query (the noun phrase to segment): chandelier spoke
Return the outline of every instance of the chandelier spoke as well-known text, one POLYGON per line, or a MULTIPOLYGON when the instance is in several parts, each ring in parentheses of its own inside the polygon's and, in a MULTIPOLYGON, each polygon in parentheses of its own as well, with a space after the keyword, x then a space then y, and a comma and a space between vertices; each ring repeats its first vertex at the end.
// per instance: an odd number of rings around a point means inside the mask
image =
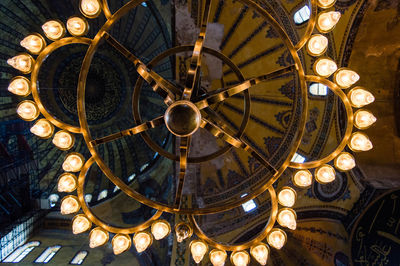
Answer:
POLYGON ((206 0, 204 11, 202 18, 202 22, 199 34, 193 50, 193 52, 186 78, 184 92, 183 90, 182 99, 185 100, 190 100, 193 91, 196 85, 196 80, 198 80, 200 74, 201 60, 204 43, 206 35, 207 26, 209 18, 210 12, 211 0, 206 0))
POLYGON ((125 130, 97 139, 91 141, 90 143, 93 147, 102 144, 121 138, 125 136, 130 136, 143 132, 161 125, 164 124, 164 116, 161 116, 149 121, 129 129, 125 130))
POLYGON ((137 57, 133 54, 125 47, 113 37, 109 33, 105 32, 103 36, 104 36, 105 40, 129 60, 133 63, 138 73, 153 89, 153 90, 163 98, 165 103, 168 105, 175 101, 176 95, 181 95, 181 90, 176 87, 170 82, 166 80, 155 72, 151 70, 137 57))
POLYGON ((249 79, 239 84, 232 87, 226 88, 222 88, 211 93, 200 96, 198 99, 193 101, 200 110, 205 108, 211 105, 222 101, 248 89, 255 85, 275 78, 291 72, 297 69, 295 65, 290 66, 286 67, 273 72, 249 79))
POLYGON ((180 209, 181 205, 182 196, 184 183, 186 174, 187 166, 187 159, 188 157, 191 140, 191 136, 187 136, 189 137, 184 137, 180 138, 180 167, 178 183, 176 191, 175 203, 174 204, 175 208, 180 209))
POLYGON ((278 171, 258 152, 246 141, 232 136, 221 127, 208 120, 204 118, 202 118, 202 124, 199 126, 205 129, 215 136, 215 137, 220 138, 226 142, 237 148, 243 149, 251 155, 256 159, 264 166, 268 169, 275 173, 278 171))

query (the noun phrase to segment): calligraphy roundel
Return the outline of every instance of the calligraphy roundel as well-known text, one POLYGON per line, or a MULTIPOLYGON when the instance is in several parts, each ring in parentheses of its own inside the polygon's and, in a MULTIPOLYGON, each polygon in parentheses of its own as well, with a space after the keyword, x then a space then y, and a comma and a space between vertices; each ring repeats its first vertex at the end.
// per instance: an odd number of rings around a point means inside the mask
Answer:
POLYGON ((371 203, 361 215, 358 219, 352 231, 351 238, 351 249, 352 261, 354 266, 385 265, 400 265, 400 190, 387 192, 371 203))

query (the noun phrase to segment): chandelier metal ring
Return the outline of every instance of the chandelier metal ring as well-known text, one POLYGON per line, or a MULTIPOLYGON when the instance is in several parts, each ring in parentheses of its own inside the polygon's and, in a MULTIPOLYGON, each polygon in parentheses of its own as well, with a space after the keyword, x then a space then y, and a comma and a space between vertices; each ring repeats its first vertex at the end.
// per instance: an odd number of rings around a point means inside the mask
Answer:
MULTIPOLYGON (((304 130, 307 116, 306 112, 308 104, 306 83, 304 71, 302 67, 300 59, 295 48, 284 30, 270 14, 251 0, 242 0, 243 3, 253 8, 263 16, 270 23, 280 36, 285 45, 288 49, 294 61, 294 65, 300 81, 302 105, 300 122, 296 134, 293 139, 293 144, 286 159, 282 164, 279 169, 275 170, 274 175, 246 196, 232 203, 216 207, 198 208, 181 208, 175 204, 173 207, 148 199, 138 193, 124 183, 119 177, 115 176, 97 152, 90 134, 86 118, 84 101, 85 93, 85 83, 92 59, 101 40, 105 38, 109 38, 115 42, 107 32, 113 24, 126 14, 130 10, 142 2, 138 0, 129 2, 112 15, 95 36, 87 52, 83 61, 78 84, 78 114, 84 138, 93 157, 100 168, 103 172, 114 184, 118 186, 126 193, 140 202, 150 207, 169 212, 191 214, 207 214, 224 211, 240 206, 243 203, 256 197, 265 191, 268 187, 274 183, 288 166, 292 157, 299 147, 304 130)), ((132 58, 133 55, 126 51, 121 47, 120 51, 129 59, 135 63, 139 71, 147 71, 138 64, 138 59, 132 58)), ((181 158, 184 162, 181 166, 186 167, 187 160, 186 149, 181 150, 181 158)), ((223 134, 214 123, 212 126, 217 135, 223 134)), ((242 145, 236 146, 248 150, 249 146, 244 144, 241 139, 242 145)), ((177 194, 182 192, 182 181, 180 181, 177 194)), ((145 124, 150 126, 149 128, 155 124, 150 121, 145 124)), ((257 158, 261 157, 253 151, 252 155, 257 158)), ((152 75, 154 81, 161 77, 152 75)), ((143 130, 135 131, 135 133, 144 132, 146 128, 143 130)), ((114 135, 122 136, 122 134, 118 133, 114 135)), ((248 85, 252 85, 251 81, 248 85)), ((166 86, 169 84, 162 84, 166 86)))
MULTIPOLYGON (((156 57, 149 62, 148 67, 150 69, 157 65, 157 63, 169 56, 183 52, 193 51, 194 45, 183 45, 174 47, 167 50, 156 57)), ((239 68, 228 58, 223 54, 211 48, 203 47, 203 52, 212 55, 227 64, 234 73, 240 82, 243 82, 245 79, 239 68)), ((141 88, 145 79, 139 77, 136 83, 132 100, 132 106, 135 123, 139 125, 143 123, 139 110, 139 101, 141 88)), ((147 132, 143 130, 140 135, 150 148, 157 152, 161 155, 172 160, 179 161, 179 156, 164 149, 154 141, 152 140, 147 132)), ((243 134, 250 117, 250 107, 251 103, 249 90, 244 90, 244 110, 241 123, 239 128, 234 137, 240 138, 243 134)), ((205 156, 189 156, 187 159, 189 163, 200 163, 214 159, 228 152, 233 146, 227 143, 225 146, 214 152, 205 156)), ((219 118, 214 115, 213 118, 219 118)), ((211 113, 206 111, 208 115, 211 113)))
POLYGON ((42 102, 40 98, 38 84, 38 76, 40 71, 40 67, 41 67, 43 63, 50 54, 56 50, 64 46, 72 44, 85 44, 90 45, 92 40, 88 38, 80 37, 68 37, 56 41, 48 45, 37 57, 36 62, 32 71, 31 76, 32 95, 34 99, 37 104, 40 111, 44 117, 56 126, 62 129, 67 130, 74 133, 81 133, 81 127, 71 125, 60 120, 53 116, 47 111, 42 102))
POLYGON ((336 148, 330 154, 323 158, 317 160, 301 163, 291 162, 290 165, 291 168, 300 169, 305 169, 316 168, 320 166, 333 160, 337 155, 341 153, 348 143, 352 133, 353 129, 354 119, 352 107, 350 102, 346 95, 338 85, 328 80, 328 79, 316 76, 307 75, 306 78, 307 82, 315 82, 320 83, 326 86, 341 100, 345 107, 347 117, 346 130, 342 139, 336 148))
POLYGON ((271 198, 271 210, 270 215, 268 221, 262 231, 256 236, 252 239, 244 243, 237 244, 233 245, 223 244, 218 242, 207 236, 198 224, 196 220, 194 215, 189 215, 189 220, 191 224, 196 235, 206 242, 207 244, 216 248, 228 251, 232 251, 243 250, 249 248, 265 239, 275 224, 278 212, 278 205, 277 196, 274 188, 271 186, 267 188, 271 198))
POLYGON ((103 228, 112 233, 128 234, 132 234, 139 231, 143 230, 150 226, 152 222, 158 219, 162 215, 163 211, 157 210, 156 212, 151 218, 137 226, 126 228, 112 226, 98 218, 90 209, 90 208, 86 202, 84 196, 84 191, 86 176, 89 170, 95 161, 92 156, 84 165, 79 175, 78 180, 77 194, 80 205, 85 215, 95 224, 103 228))

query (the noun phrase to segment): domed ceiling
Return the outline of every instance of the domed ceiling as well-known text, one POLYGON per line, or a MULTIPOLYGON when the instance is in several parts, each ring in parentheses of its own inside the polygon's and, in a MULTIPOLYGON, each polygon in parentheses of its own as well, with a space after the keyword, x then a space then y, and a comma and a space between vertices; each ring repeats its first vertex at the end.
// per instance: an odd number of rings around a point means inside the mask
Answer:
MULTIPOLYGON (((67 153, 59 150, 48 140, 40 139, 28 132, 33 123, 20 121, 14 111, 20 99, 6 92, 10 78, 19 74, 4 61, 23 49, 18 44, 29 32, 41 32, 41 26, 47 19, 56 18, 65 21, 71 16, 79 13, 77 0, 53 1, 30 1, 8 0, 0 3, 1 19, 0 27, 1 77, 1 143, 2 169, 7 172, 19 167, 29 165, 25 176, 29 176, 29 184, 32 198, 48 198, 49 194, 57 193, 57 179, 63 171, 61 165, 67 153)), ((351 249, 352 227, 360 212, 374 196, 376 191, 366 183, 362 170, 357 167, 348 173, 337 172, 335 181, 324 186, 316 182, 308 189, 299 190, 295 208, 298 219, 298 229, 288 233, 288 244, 281 250, 271 252, 270 265, 349 265, 350 258, 358 255, 351 249)), ((292 65, 294 60, 280 35, 256 12, 239 1, 219 0, 212 3, 205 50, 199 93, 235 85, 243 80, 292 65)), ((260 154, 268 158, 273 167, 280 168, 288 156, 302 117, 302 97, 296 71, 254 86, 250 93, 241 93, 223 102, 212 105, 207 117, 224 121, 229 132, 244 139, 260 154)), ((133 9, 111 28, 110 34, 163 77, 183 87, 190 61, 192 47, 201 26, 200 15, 203 9, 203 1, 174 1, 147 1, 133 9), (187 48, 158 58, 157 64, 151 60, 177 44, 187 48)), ((142 82, 140 94, 132 97, 139 76, 132 63, 107 42, 102 42, 93 57, 86 82, 85 111, 93 140, 136 126, 132 101, 138 101, 141 121, 149 121, 165 113, 166 108, 161 97, 146 83, 142 82)), ((206 130, 201 129, 193 135, 189 157, 189 164, 183 191, 183 206, 197 208, 220 207, 251 193, 273 174, 252 156, 239 149, 227 147, 224 141, 217 139, 206 130)), ((173 203, 179 166, 175 161, 164 157, 150 148, 139 134, 97 146, 98 153, 112 171, 133 189, 153 200, 168 204, 173 203)), ((40 98, 48 111, 55 117, 74 126, 79 126, 76 91, 79 73, 88 46, 81 44, 71 44, 58 49, 45 59, 39 74, 40 98)), ((308 116, 303 137, 298 152, 309 161, 322 158, 334 150, 342 138, 347 120, 344 108, 337 96, 329 91, 326 96, 309 96, 308 116)), ((104 175, 98 166, 92 166, 88 172, 85 187, 85 194, 90 195, 95 214, 108 224, 125 227, 137 225, 151 217, 154 211, 127 196, 104 175)), ((222 213, 197 217, 199 225, 207 235, 225 243, 240 243, 250 239, 262 231, 268 219, 271 208, 270 196, 265 192, 255 199, 257 209, 246 213, 241 206, 222 213)), ((352 68, 357 70, 361 63, 350 57, 353 45, 362 47, 362 40, 355 41, 360 24, 369 5, 365 0, 337 0, 336 9, 342 13, 342 18, 333 33, 326 34, 330 44, 327 54, 342 66, 348 66, 357 61, 352 68)), ((306 24, 296 25, 292 15, 307 2, 273 0, 257 2, 282 25, 291 41, 297 43, 306 29, 306 24)), ((156 256, 159 265, 193 265, 186 243, 177 243, 172 236, 160 245, 172 250, 172 254, 163 249, 158 253, 157 246, 145 251, 156 256)), ((148 130, 149 138, 173 157, 179 153, 179 142, 164 126, 148 130)), ((91 20, 88 37, 93 38, 105 21, 104 16, 91 20)), ((290 184, 293 171, 288 169, 274 185, 278 189, 290 184)), ((314 59, 301 50, 299 57, 306 71, 311 72, 314 59)), ((82 137, 77 137, 74 150, 89 158, 90 154, 82 137)), ((128 1, 109 1, 111 12, 115 12, 128 1)), ((181 220, 179 216, 168 215, 164 218, 172 222, 181 220)), ((375 14, 381 10, 377 8, 369 13, 375 14)))

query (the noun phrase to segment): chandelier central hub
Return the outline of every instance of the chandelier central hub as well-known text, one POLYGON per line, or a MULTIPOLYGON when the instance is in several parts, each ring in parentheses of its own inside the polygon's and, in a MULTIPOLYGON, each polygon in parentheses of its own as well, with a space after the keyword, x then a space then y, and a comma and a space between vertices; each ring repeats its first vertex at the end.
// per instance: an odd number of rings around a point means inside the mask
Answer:
POLYGON ((181 100, 176 102, 169 106, 165 113, 164 120, 165 118, 165 123, 169 131, 175 135, 181 137, 192 135, 199 128, 201 121, 201 114, 198 108, 191 101, 181 100))

